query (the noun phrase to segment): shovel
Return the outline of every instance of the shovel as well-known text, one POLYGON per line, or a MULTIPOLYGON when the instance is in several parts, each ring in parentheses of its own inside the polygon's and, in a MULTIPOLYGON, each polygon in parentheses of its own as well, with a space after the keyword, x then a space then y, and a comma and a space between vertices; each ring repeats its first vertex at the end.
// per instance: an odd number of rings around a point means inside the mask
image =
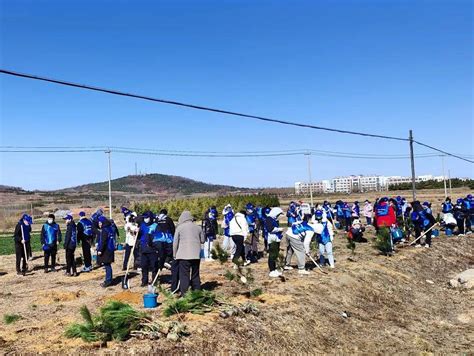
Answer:
POLYGON ((412 245, 417 241, 423 237, 431 230, 436 226, 439 225, 439 222, 437 222, 417 238, 412 242, 408 245, 410 246, 412 245))
POLYGON ((155 284, 158 279, 160 275, 162 270, 158 270, 157 274, 156 275, 151 284, 148 285, 148 293, 151 294, 157 294, 155 293, 156 291, 155 284))
POLYGON ((137 238, 134 245, 133 246, 128 260, 126 272, 122 280, 122 288, 125 289, 131 289, 131 286, 128 279, 127 280, 128 276, 130 265, 133 255, 135 248, 138 242, 139 229, 138 231, 137 229, 137 238))
POLYGON ((24 234, 23 225, 21 225, 21 229, 22 241, 24 252, 24 259, 26 267, 26 271, 24 272, 28 271, 29 266, 28 265, 28 260, 26 246, 26 242, 24 238, 24 234))
POLYGON ((307 254, 307 255, 319 270, 324 274, 328 274, 328 272, 323 270, 320 266, 314 259, 310 254, 307 254))

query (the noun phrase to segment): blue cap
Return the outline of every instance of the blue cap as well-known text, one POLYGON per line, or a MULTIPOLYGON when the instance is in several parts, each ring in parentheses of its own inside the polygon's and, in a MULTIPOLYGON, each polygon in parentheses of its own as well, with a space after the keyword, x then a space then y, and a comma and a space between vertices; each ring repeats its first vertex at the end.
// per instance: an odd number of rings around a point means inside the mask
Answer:
POLYGON ((323 216, 323 211, 321 210, 316 210, 315 213, 316 218, 322 218, 323 216))
POLYGON ((430 203, 426 201, 421 204, 424 206, 430 206, 430 203))
POLYGON ((25 220, 30 224, 34 223, 33 222, 32 217, 27 214, 23 214, 22 218, 21 219, 21 220, 25 220))
POLYGON ((105 216, 101 215, 100 217, 99 215, 98 221, 102 223, 103 223, 107 221, 107 218, 105 216))
POLYGON ((84 211, 80 211, 79 214, 79 216, 83 217, 87 215, 86 214, 84 211))
POLYGON ((152 212, 151 211, 147 211, 143 213, 142 216, 142 217, 147 218, 153 218, 154 216, 152 212))
POLYGON ((73 220, 72 216, 69 214, 68 214, 62 218, 65 220, 73 220))

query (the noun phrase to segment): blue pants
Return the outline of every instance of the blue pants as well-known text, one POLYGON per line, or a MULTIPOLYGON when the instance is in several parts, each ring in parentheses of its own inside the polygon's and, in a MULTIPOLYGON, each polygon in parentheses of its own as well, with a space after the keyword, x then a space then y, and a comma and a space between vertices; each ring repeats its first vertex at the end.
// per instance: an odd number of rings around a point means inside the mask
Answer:
POLYGON ((112 267, 110 263, 106 263, 108 264, 104 264, 105 272, 106 272, 105 279, 105 283, 111 283, 112 281, 113 276, 112 271, 112 267))
POLYGON ((370 217, 366 217, 367 226, 368 225, 372 225, 372 218, 370 217))

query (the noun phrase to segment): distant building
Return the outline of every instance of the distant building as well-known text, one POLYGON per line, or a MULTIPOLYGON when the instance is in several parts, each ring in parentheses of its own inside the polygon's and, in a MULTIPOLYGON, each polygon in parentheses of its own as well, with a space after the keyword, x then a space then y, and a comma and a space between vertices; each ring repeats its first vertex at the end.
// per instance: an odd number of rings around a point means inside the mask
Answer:
MULTIPOLYGON (((310 183, 313 193, 329 193, 333 192, 340 193, 362 192, 377 191, 382 191, 387 190, 389 186, 404 183, 411 183, 411 177, 395 176, 385 176, 371 175, 367 176, 361 175, 350 175, 352 176, 337 177, 330 180, 324 180, 310 183)), ((295 194, 310 194, 310 184, 306 182, 295 182, 295 194)), ((416 182, 421 182, 431 180, 442 181, 444 176, 422 175, 415 178, 416 182)))

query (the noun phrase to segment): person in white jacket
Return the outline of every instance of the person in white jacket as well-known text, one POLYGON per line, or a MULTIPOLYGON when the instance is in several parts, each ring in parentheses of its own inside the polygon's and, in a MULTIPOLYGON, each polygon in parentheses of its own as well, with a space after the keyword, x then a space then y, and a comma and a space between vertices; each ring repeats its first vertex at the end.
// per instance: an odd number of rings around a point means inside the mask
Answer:
MULTIPOLYGON (((126 270, 133 246, 135 246, 138 232, 138 226, 135 221, 137 214, 134 212, 125 217, 126 222, 124 226, 125 234, 126 237, 125 242, 125 252, 123 264, 123 270, 126 270)), ((133 252, 134 264, 134 269, 139 265, 138 262, 139 252, 136 247, 133 252)))
POLYGON ((315 221, 314 228, 318 242, 320 255, 320 265, 324 267, 325 261, 324 253, 326 253, 329 264, 331 268, 335 267, 333 254, 332 249, 332 242, 334 237, 334 233, 332 225, 327 221, 323 221, 323 212, 319 210, 315 212, 315 221))
POLYGON ((367 225, 372 225, 373 209, 373 207, 369 200, 365 200, 365 203, 363 209, 363 215, 365 216, 367 225))
POLYGON ((239 259, 242 258, 242 262, 245 267, 252 262, 246 259, 245 254, 244 241, 246 240, 249 233, 249 227, 245 215, 245 211, 241 211, 236 213, 232 219, 229 224, 229 233, 236 247, 234 255, 232 260, 235 268, 239 263, 239 259))

